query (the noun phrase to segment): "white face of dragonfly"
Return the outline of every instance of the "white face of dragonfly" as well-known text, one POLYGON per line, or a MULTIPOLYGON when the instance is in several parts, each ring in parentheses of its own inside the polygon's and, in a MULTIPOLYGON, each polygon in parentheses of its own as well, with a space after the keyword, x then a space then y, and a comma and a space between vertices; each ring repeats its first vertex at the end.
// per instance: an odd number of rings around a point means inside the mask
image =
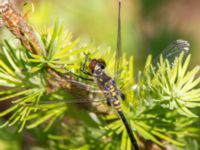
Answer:
POLYGON ((96 64, 95 68, 94 69, 93 75, 94 77, 98 77, 103 75, 103 70, 99 64, 96 64))

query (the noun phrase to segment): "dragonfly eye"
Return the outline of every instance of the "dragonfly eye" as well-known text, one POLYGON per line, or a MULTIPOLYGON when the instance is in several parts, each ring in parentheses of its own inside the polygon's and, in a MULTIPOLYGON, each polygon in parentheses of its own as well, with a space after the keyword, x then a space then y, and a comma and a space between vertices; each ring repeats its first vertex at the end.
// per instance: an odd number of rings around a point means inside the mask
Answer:
POLYGON ((99 59, 98 62, 98 63, 101 68, 101 69, 105 69, 106 65, 105 61, 103 59, 99 59))
POLYGON ((94 73, 94 69, 97 63, 97 60, 96 59, 92 59, 90 63, 89 62, 89 67, 88 67, 90 72, 93 74, 94 73))

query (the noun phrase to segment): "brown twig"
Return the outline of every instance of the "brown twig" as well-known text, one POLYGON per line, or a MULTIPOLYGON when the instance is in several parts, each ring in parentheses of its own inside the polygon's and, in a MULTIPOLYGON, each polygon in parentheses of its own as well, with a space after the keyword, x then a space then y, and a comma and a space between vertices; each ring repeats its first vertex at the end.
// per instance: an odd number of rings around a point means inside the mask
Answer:
POLYGON ((40 51, 41 47, 37 38, 34 32, 32 27, 28 25, 21 14, 16 11, 13 6, 9 1, 3 1, 0 5, 0 14, 4 24, 12 33, 12 34, 16 36, 27 49, 28 50, 32 53, 36 54, 40 54, 40 51))

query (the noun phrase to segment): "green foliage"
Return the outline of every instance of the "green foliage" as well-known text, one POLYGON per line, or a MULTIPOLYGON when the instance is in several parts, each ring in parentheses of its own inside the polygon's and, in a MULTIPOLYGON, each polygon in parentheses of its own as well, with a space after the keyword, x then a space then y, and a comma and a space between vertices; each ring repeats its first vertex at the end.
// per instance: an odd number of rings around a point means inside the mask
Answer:
MULTIPOLYGON (((199 82, 199 78, 195 79, 195 76, 199 70, 199 65, 190 71, 187 72, 191 56, 187 56, 186 60, 184 62, 184 52, 178 58, 176 58, 172 64, 161 56, 160 61, 156 66, 151 66, 151 56, 148 57, 143 73, 139 72, 139 81, 137 89, 137 94, 141 102, 141 107, 138 109, 142 110, 138 117, 144 122, 140 122, 140 125, 152 134, 150 134, 147 132, 144 138, 150 139, 159 144, 162 144, 155 137, 162 139, 171 143, 177 146, 187 146, 187 140, 182 140, 185 138, 190 139, 194 139, 198 138, 199 129, 195 127, 195 123, 199 120, 195 117, 199 117, 192 112, 191 108, 199 107, 199 89, 197 86, 199 82), (145 121, 147 124, 143 125, 145 121)), ((190 150, 190 148, 187 149, 190 150)))
MULTIPOLYGON (((77 149, 87 150, 96 148, 108 150, 114 150, 117 148, 131 150, 131 144, 126 131, 121 121, 112 109, 104 115, 99 115, 92 110, 88 111, 81 109, 71 103, 77 101, 81 102, 82 98, 76 99, 71 92, 60 88, 53 92, 49 92, 48 80, 52 78, 47 71, 48 66, 63 75, 67 74, 73 76, 71 72, 82 75, 79 68, 84 59, 83 53, 90 53, 90 58, 103 58, 107 63, 106 72, 113 77, 115 58, 113 51, 109 48, 105 50, 97 48, 91 44, 80 43, 79 40, 73 40, 71 33, 65 31, 63 25, 57 22, 54 27, 37 34, 42 49, 39 55, 28 53, 25 47, 19 45, 13 41, 5 41, 0 52, 0 87, 7 90, 1 90, 1 94, 0 101, 11 101, 12 105, 4 111, 0 113, 1 118, 9 114, 9 118, 0 127, 11 126, 18 126, 18 132, 28 129, 32 132, 36 129, 44 129, 39 135, 32 136, 39 139, 42 133, 46 140, 44 145, 50 149, 69 149, 79 150, 77 149)), ((196 86, 198 85, 200 78, 194 78, 200 68, 198 66, 191 71, 187 71, 190 59, 189 55, 184 62, 182 53, 174 62, 171 66, 169 62, 161 57, 158 67, 152 66, 150 56, 147 60, 144 72, 139 74, 139 79, 136 91, 133 90, 134 84, 133 73, 133 57, 128 57, 123 53, 121 64, 120 73, 118 83, 119 87, 126 96, 126 101, 122 102, 124 112, 137 139, 143 143, 147 140, 151 140, 152 142, 164 147, 166 143, 178 147, 184 147, 187 141, 186 137, 192 140, 198 139, 198 129, 193 126, 197 120, 197 115, 193 113, 191 108, 199 107, 199 90, 196 86)), ((98 90, 97 86, 93 83, 79 79, 75 80, 78 84, 86 84, 98 90)), ((95 96, 99 100, 103 100, 102 93, 95 96)), ((80 92, 78 87, 76 92, 80 92)))
POLYGON ((172 66, 168 60, 165 60, 161 57, 157 67, 159 68, 157 70, 155 67, 148 64, 146 65, 144 78, 140 77, 141 78, 140 82, 143 93, 144 91, 149 94, 144 95, 142 98, 149 106, 154 107, 155 105, 159 105, 164 108, 166 108, 170 110, 175 110, 179 113, 186 116, 191 117, 198 117, 198 116, 191 112, 188 108, 194 108, 200 106, 200 98, 199 100, 200 94, 200 89, 196 87, 200 83, 200 78, 195 79, 195 77, 200 69, 199 66, 196 67, 190 71, 187 72, 191 56, 190 55, 185 59, 187 60, 183 61, 184 56, 184 52, 178 57, 180 58, 176 58, 172 66))
POLYGON ((77 47, 79 39, 72 41, 72 34, 64 31, 64 27, 58 22, 57 22, 54 27, 53 29, 49 29, 42 33, 41 37, 38 36, 41 41, 40 44, 41 42, 42 47, 45 47, 42 50, 42 55, 39 55, 31 54, 32 57, 28 61, 34 63, 38 64, 35 67, 31 68, 31 72, 35 72, 43 68, 44 67, 48 66, 55 69, 55 70, 60 69, 59 71, 64 72, 64 71, 63 67, 69 64, 73 64, 73 67, 77 66, 75 64, 77 60, 74 59, 75 56, 78 57, 77 54, 79 55, 81 51, 82 52, 87 49, 87 47, 83 47, 79 48, 77 47))

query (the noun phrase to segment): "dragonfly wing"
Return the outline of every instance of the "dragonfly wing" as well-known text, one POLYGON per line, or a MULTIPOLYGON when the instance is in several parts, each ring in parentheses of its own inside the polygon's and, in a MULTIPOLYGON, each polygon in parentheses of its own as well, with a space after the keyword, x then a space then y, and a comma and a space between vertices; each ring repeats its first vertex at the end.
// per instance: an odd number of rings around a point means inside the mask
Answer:
POLYGON ((88 111, 97 113, 101 114, 105 114, 109 113, 109 109, 105 102, 107 100, 104 97, 93 100, 91 99, 81 99, 83 98, 77 99, 78 98, 74 99, 73 98, 62 100, 50 100, 42 99, 38 102, 30 102, 22 103, 22 105, 27 107, 29 108, 33 108, 39 110, 47 110, 47 111, 51 109, 58 109, 62 107, 66 107, 66 106, 71 108, 71 107, 75 106, 81 109, 87 110, 88 111))
POLYGON ((87 104, 91 103, 94 103, 105 102, 105 98, 101 98, 97 100, 89 101, 88 99, 84 99, 80 98, 81 99, 75 98, 77 99, 69 98, 71 99, 61 100, 47 100, 43 99, 39 102, 34 103, 30 102, 25 103, 25 104, 30 105, 39 105, 58 104, 58 103, 67 104, 80 103, 78 104, 89 103, 87 104))
POLYGON ((121 1, 119 0, 118 7, 118 24, 117 39, 117 45, 116 49, 115 62, 114 80, 117 81, 119 72, 119 65, 121 62, 121 53, 122 55, 121 48, 121 1))
MULTIPOLYGON (((161 54, 165 60, 166 59, 167 59, 172 63, 176 57, 177 57, 182 53, 180 52, 184 52, 185 56, 186 55, 189 53, 190 49, 190 45, 188 41, 180 39, 177 40, 173 42, 164 49, 161 54)), ((155 60, 154 58, 153 65, 155 66, 156 64, 159 60, 160 56, 158 56, 155 60)))
MULTIPOLYGON (((68 78, 64 76, 62 76, 63 81, 67 81, 76 85, 76 88, 80 90, 85 90, 91 93, 98 94, 102 93, 103 94, 107 92, 108 91, 98 90, 100 89, 95 86, 91 85, 90 85, 80 81, 68 78)), ((53 89, 55 87, 56 89, 58 85, 57 85, 59 81, 57 79, 53 78, 50 80, 48 80, 48 82, 53 89)))

